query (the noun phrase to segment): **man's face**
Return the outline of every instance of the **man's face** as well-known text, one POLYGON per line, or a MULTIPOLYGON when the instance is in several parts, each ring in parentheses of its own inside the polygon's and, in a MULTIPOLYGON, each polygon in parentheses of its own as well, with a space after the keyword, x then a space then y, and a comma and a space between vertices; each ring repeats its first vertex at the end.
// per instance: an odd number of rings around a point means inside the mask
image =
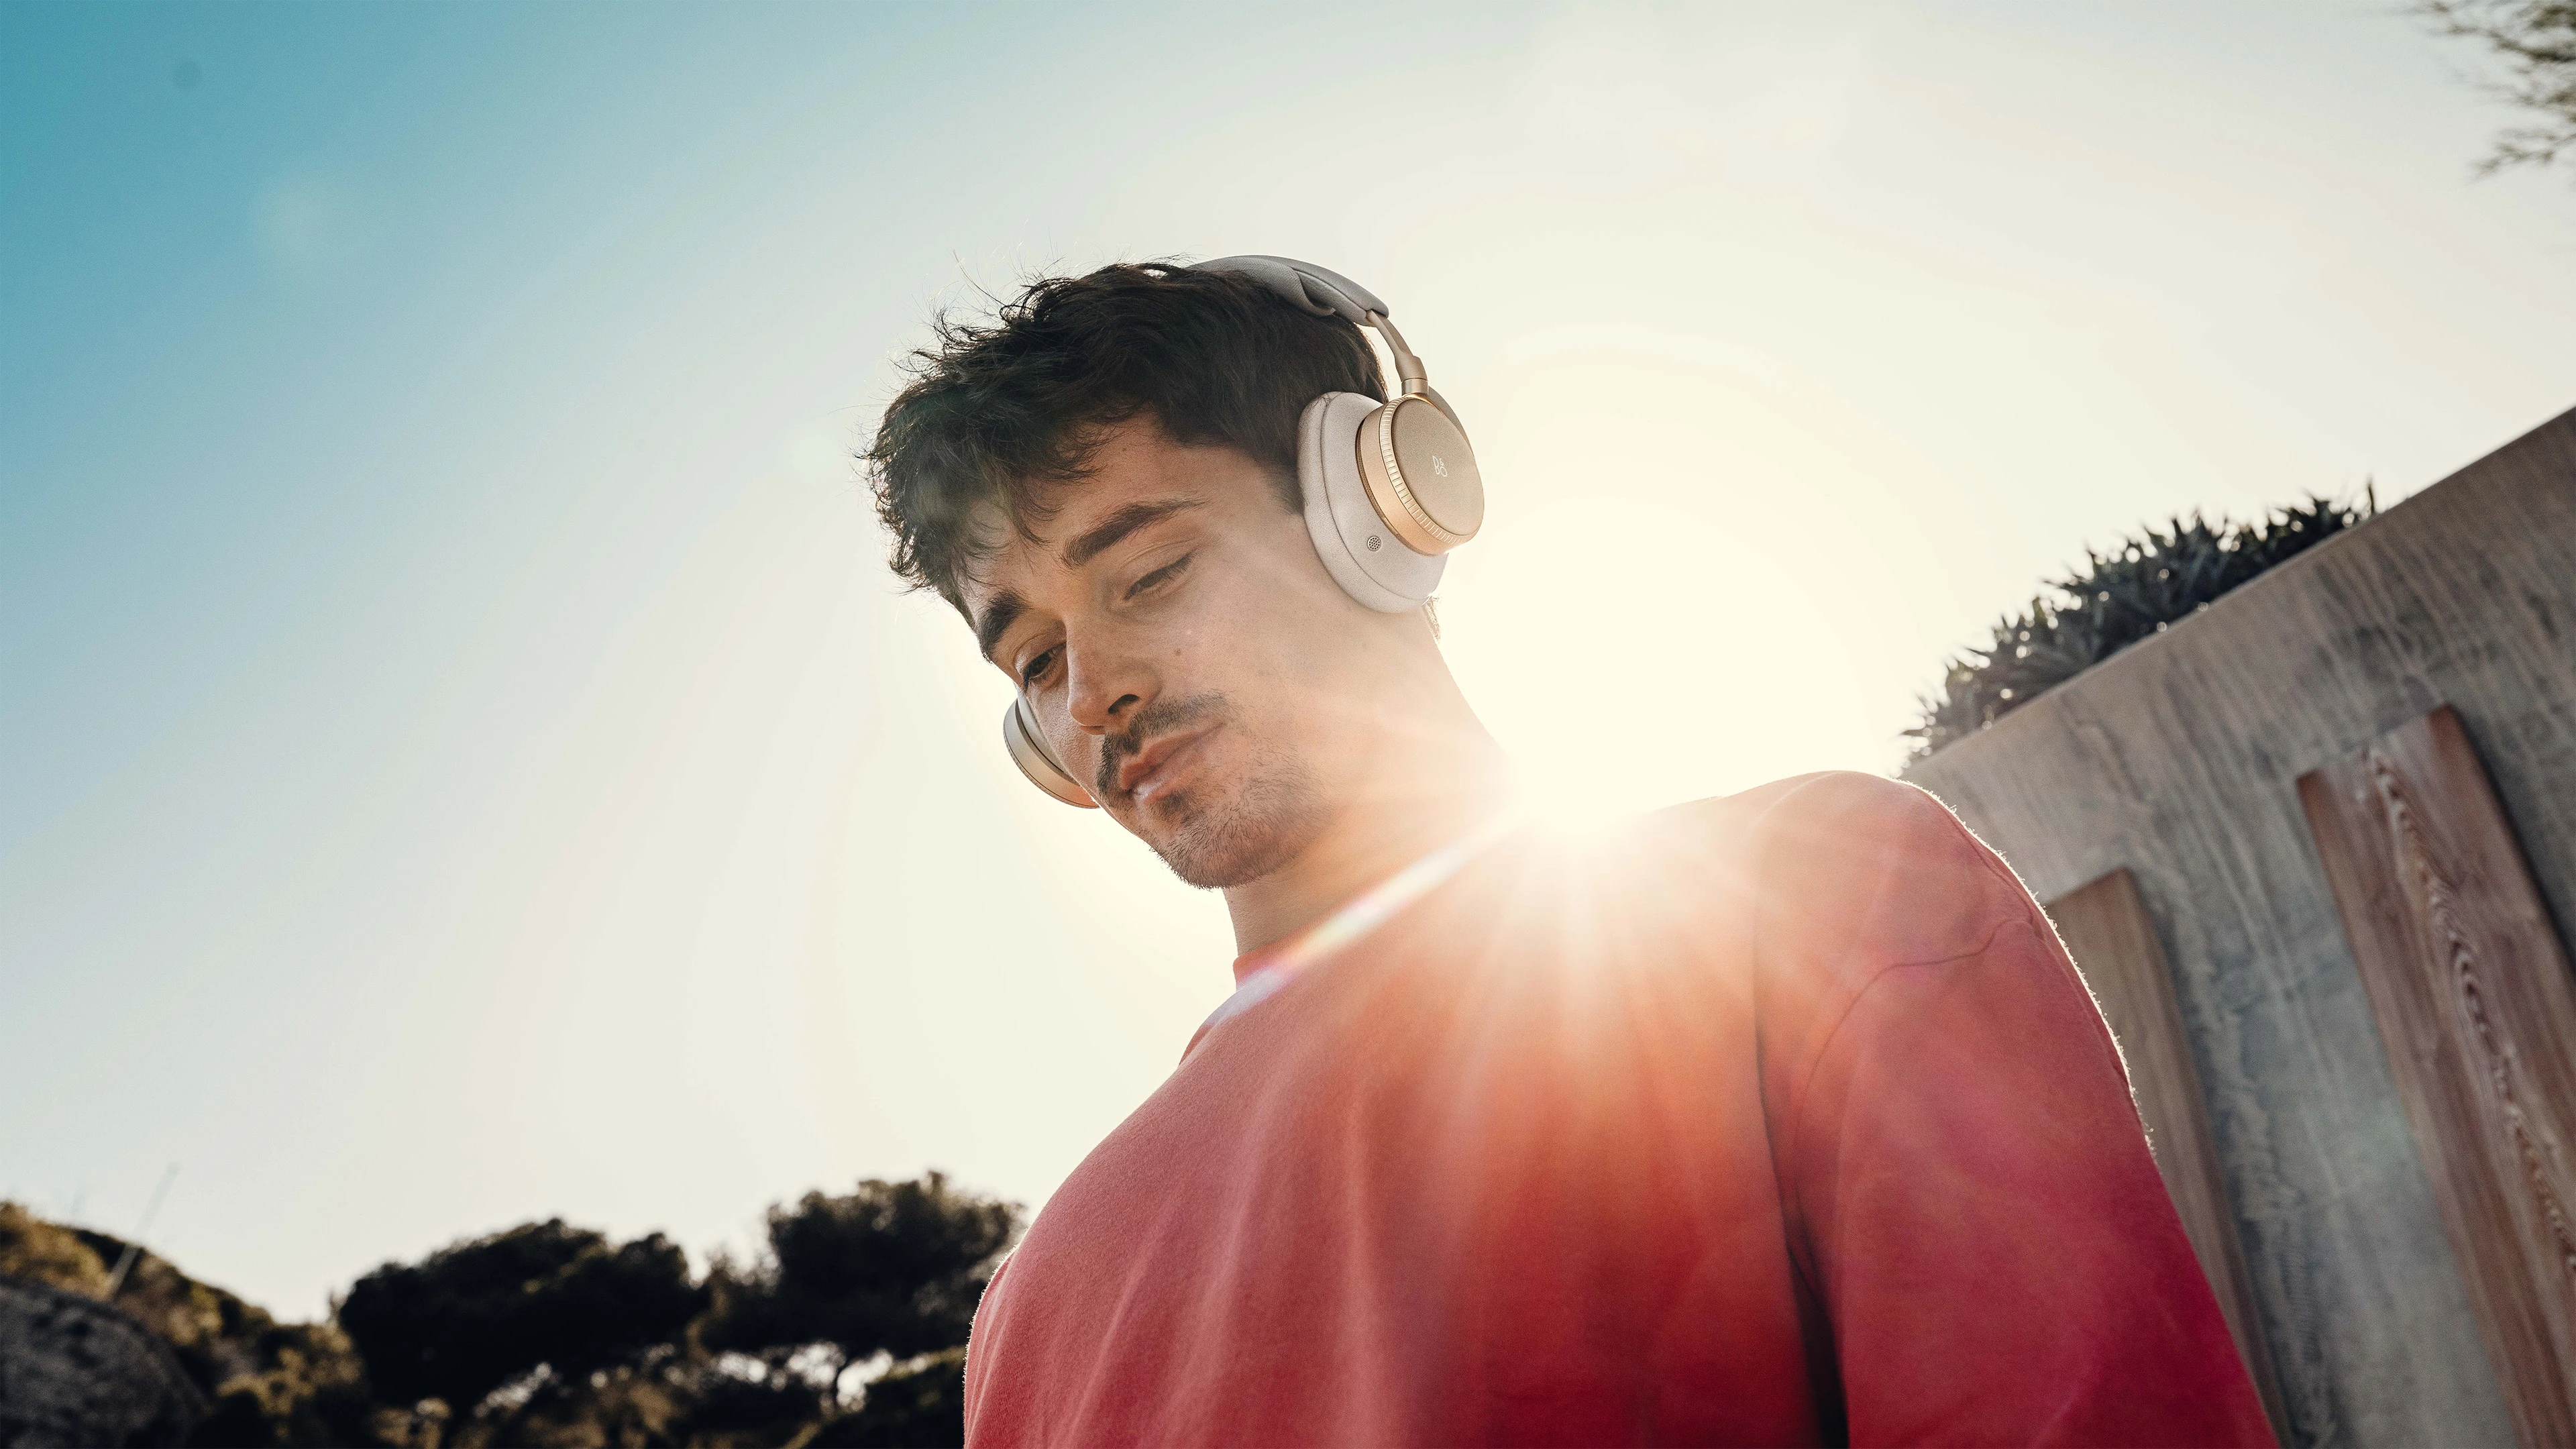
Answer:
POLYGON ((1296 858, 1368 779, 1369 742, 1379 723, 1372 680, 1389 665, 1381 621, 1339 592, 1315 555, 1300 515, 1286 509, 1265 470, 1239 450, 1174 445, 1148 416, 1103 433, 1086 478, 1056 489, 1034 542, 996 516, 983 519, 986 537, 1001 543, 975 567, 962 592, 986 656, 1021 688, 1056 753, 1106 810, 1193 885, 1221 888, 1256 880, 1296 858))

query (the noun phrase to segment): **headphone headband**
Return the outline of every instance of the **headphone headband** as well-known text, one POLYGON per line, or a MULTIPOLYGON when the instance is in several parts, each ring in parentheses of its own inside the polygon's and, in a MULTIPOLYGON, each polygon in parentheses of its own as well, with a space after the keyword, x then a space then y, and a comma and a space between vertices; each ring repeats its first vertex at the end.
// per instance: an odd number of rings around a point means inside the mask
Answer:
POLYGON ((1261 282, 1298 308, 1316 316, 1339 315, 1356 325, 1377 330, 1396 362, 1397 382, 1394 394, 1426 397, 1455 423, 1454 413, 1428 388, 1425 367, 1389 321, 1390 309, 1374 293, 1338 273, 1312 263, 1263 254, 1243 254, 1196 264, 1195 270, 1237 273, 1261 282))
POLYGON ((1238 273, 1263 282, 1292 304, 1314 315, 1339 315, 1359 326, 1375 326, 1370 313, 1381 319, 1391 315, 1390 309, 1372 291, 1326 268, 1289 258, 1259 254, 1244 254, 1194 264, 1194 270, 1238 273))

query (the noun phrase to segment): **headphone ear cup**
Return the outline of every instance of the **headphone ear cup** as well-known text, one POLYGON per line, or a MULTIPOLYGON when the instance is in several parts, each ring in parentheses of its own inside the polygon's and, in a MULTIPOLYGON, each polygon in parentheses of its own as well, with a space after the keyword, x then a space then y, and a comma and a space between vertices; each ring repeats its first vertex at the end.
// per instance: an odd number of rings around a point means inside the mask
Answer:
POLYGON ((1370 501, 1381 518, 1412 550, 1425 555, 1442 555, 1473 538, 1481 527, 1485 506, 1480 473, 1469 442, 1443 400, 1407 394, 1375 410, 1363 424, 1357 444, 1359 466, 1370 501))
POLYGON ((1007 751, 1024 776, 1050 796, 1066 804, 1084 808, 1098 808, 1097 802, 1063 765, 1027 712, 1025 699, 1015 698, 1006 710, 1002 729, 1007 751))
POLYGON ((1345 594, 1377 612, 1400 613, 1416 610, 1434 593, 1445 569, 1445 558, 1414 550, 1384 519, 1370 497, 1360 461, 1364 427, 1381 407, 1375 400, 1360 394, 1335 392, 1316 398, 1302 413, 1299 428, 1299 478, 1307 531, 1321 561, 1345 594))

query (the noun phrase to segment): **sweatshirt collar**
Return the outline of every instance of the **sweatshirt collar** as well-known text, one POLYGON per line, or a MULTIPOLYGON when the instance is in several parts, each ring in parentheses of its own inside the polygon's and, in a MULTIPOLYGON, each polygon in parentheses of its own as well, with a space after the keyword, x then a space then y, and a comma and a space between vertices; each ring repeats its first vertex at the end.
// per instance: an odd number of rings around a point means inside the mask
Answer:
POLYGON ((1197 1028, 1183 1057, 1215 1026, 1258 1005, 1308 969, 1339 954, 1441 885, 1510 829, 1512 821, 1499 816, 1474 832, 1434 849, 1291 935, 1238 957, 1232 965, 1238 988, 1197 1028))

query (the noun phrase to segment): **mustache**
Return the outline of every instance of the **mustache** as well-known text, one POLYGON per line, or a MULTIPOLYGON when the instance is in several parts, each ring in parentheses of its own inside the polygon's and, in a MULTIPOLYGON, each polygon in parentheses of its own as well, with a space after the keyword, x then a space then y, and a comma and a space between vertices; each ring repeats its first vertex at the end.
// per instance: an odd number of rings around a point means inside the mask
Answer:
POLYGON ((1100 757, 1093 784, 1094 799, 1106 799, 1115 792, 1121 765, 1142 751, 1147 740, 1184 727, 1224 720, 1230 712, 1229 701, 1221 691, 1209 691, 1177 700, 1157 700, 1143 708, 1121 730, 1103 736, 1100 757))

